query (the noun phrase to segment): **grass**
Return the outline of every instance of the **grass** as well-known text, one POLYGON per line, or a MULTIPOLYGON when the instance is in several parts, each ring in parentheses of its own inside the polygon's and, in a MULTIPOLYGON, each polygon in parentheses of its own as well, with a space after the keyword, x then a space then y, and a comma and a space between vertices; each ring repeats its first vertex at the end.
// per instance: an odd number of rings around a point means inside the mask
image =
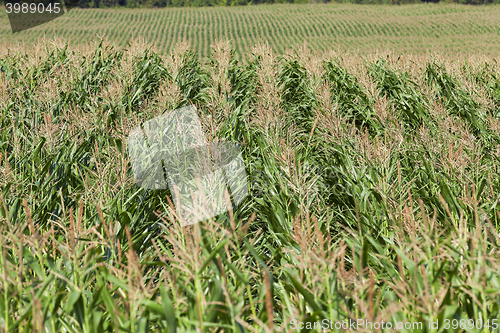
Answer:
MULTIPOLYGON (((439 332, 498 332, 492 320, 499 318, 500 273, 499 236, 500 80, 499 59, 487 56, 456 56, 379 53, 364 56, 342 53, 316 54, 304 47, 278 57, 266 44, 255 45, 244 63, 237 61, 229 43, 212 44, 210 61, 201 65, 187 44, 177 44, 171 55, 159 56, 137 41, 125 50, 114 48, 105 39, 73 49, 59 39, 37 44, 27 50, 3 50, 0 59, 0 328, 2 332, 149 332, 288 332, 296 323, 329 320, 340 323, 360 319, 391 324, 421 322, 424 328, 402 328, 400 332, 435 332, 428 323, 439 321, 439 332), (203 127, 210 141, 232 140, 242 144, 251 195, 235 210, 195 225, 180 227, 168 190, 144 190, 135 185, 126 147, 128 134, 139 124, 165 112, 189 104, 196 104, 203 127)), ((361 326, 357 331, 374 331, 361 326)))
POLYGON ((363 53, 379 50, 393 49, 397 52, 424 53, 431 51, 452 55, 456 53, 479 53, 497 56, 500 49, 500 6, 466 6, 454 4, 423 4, 398 6, 338 4, 264 5, 236 7, 142 9, 76 9, 52 22, 21 32, 12 34, 6 12, 0 10, 0 33, 2 44, 12 45, 23 43, 29 45, 44 36, 48 38, 63 37, 71 44, 90 42, 97 35, 105 35, 118 46, 125 47, 127 43, 140 37, 150 44, 155 44, 158 52, 166 57, 178 42, 188 41, 192 49, 203 59, 209 56, 211 41, 230 39, 236 52, 236 57, 241 60, 255 44, 268 41, 275 52, 281 54, 291 47, 307 42, 310 48, 319 52, 325 52, 332 49, 356 51, 363 53))

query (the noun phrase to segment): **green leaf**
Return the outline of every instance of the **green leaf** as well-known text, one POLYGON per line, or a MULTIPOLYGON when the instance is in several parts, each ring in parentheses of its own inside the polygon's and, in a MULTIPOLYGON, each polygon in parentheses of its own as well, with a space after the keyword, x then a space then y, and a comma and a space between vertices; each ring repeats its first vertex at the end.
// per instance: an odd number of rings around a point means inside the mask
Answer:
POLYGON ((314 296, 303 287, 300 282, 295 279, 294 274, 293 272, 288 269, 285 270, 287 278, 291 281, 293 285, 299 293, 303 296, 306 301, 320 318, 323 319, 328 317, 322 310, 319 304, 314 300, 314 296))
POLYGON ((176 333, 177 331, 177 319, 175 315, 172 303, 163 286, 161 286, 160 289, 161 296, 162 300, 162 304, 169 331, 171 333, 176 333))

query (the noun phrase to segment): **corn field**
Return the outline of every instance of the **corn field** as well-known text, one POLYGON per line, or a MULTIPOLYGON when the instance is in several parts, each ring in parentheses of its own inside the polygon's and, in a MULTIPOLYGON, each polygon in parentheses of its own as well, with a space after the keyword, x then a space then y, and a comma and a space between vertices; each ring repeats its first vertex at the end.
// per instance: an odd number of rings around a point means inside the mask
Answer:
MULTIPOLYGON (((299 323, 366 321, 391 323, 393 329, 379 329, 386 332, 438 332, 427 325, 438 320, 440 332, 498 332, 492 320, 499 318, 500 294, 500 177, 500 71, 499 58, 484 56, 457 56, 375 53, 363 56, 345 53, 318 53, 303 47, 278 56, 267 43, 254 45, 244 62, 238 61, 230 42, 214 43, 207 61, 202 63, 186 42, 177 44, 170 55, 160 56, 149 45, 135 42, 124 50, 103 39, 75 48, 60 40, 48 40, 27 48, 0 51, 0 330, 8 332, 290 332, 299 323), (185 105, 196 105, 208 141, 241 142, 251 194, 233 210, 197 224, 181 227, 167 189, 145 190, 135 185, 126 145, 128 133, 144 121, 185 105), (396 328, 397 323, 421 322, 424 326, 396 328)), ((374 332, 374 328, 349 326, 345 331, 374 332)))
POLYGON ((0 43, 10 45, 21 43, 31 45, 44 35, 48 38, 63 37, 71 44, 78 42, 88 42, 96 37, 105 35, 118 46, 125 48, 128 42, 142 38, 148 43, 155 44, 158 53, 164 56, 171 54, 175 45, 180 42, 189 41, 192 50, 203 60, 210 55, 210 44, 215 40, 231 40, 236 53, 236 58, 242 60, 255 44, 268 41, 275 52, 281 54, 293 46, 301 46, 305 41, 314 51, 323 52, 333 49, 349 50, 363 53, 376 49, 382 50, 393 49, 398 52, 423 53, 428 51, 441 52, 448 54, 479 52, 497 57, 500 47, 500 6, 469 6, 453 4, 424 4, 397 6, 375 6, 331 3, 327 4, 259 5, 255 6, 229 7, 140 9, 74 9, 67 14, 49 23, 24 31, 12 34, 7 15, 4 10, 0 10, 0 43))

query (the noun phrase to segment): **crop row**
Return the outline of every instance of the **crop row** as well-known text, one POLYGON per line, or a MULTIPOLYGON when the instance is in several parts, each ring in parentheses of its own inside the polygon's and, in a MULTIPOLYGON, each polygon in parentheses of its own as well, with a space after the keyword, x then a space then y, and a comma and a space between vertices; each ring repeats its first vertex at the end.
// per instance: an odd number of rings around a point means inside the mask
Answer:
POLYGON ((498 20, 500 7, 492 6, 486 11, 482 7, 465 9, 459 6, 446 6, 420 5, 406 6, 401 9, 386 7, 365 7, 352 5, 319 4, 294 6, 274 5, 239 7, 142 9, 96 9, 74 10, 53 22, 10 36, 7 16, 4 12, 0 18, 0 29, 4 42, 32 42, 44 34, 49 36, 55 34, 75 42, 86 42, 94 38, 96 33, 105 34, 121 48, 139 36, 156 45, 161 53, 168 54, 177 43, 185 40, 189 41, 194 51, 202 57, 208 57, 210 45, 213 41, 231 39, 240 60, 256 42, 268 41, 275 50, 280 53, 297 44, 309 43, 311 48, 321 51, 339 48, 367 50, 392 48, 399 50, 425 51, 430 50, 472 52, 472 48, 481 47, 485 53, 494 52, 500 31, 498 20))

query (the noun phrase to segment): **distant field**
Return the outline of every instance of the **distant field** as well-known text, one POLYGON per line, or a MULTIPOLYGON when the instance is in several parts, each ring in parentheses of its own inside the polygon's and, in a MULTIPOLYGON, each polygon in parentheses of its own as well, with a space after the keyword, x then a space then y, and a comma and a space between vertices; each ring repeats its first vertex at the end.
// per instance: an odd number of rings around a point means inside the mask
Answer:
POLYGON ((106 34, 110 40, 123 47, 128 41, 142 36, 149 43, 155 43, 160 54, 169 54, 176 43, 185 40, 189 41, 193 50, 203 57, 207 55, 214 40, 230 39, 240 60, 258 42, 267 41, 279 54, 293 46, 307 42, 311 48, 320 51, 339 49, 364 52, 376 49, 393 49, 397 51, 425 52, 429 50, 447 53, 480 53, 494 55, 500 54, 500 6, 470 6, 442 4, 426 4, 398 6, 337 4, 309 4, 305 5, 267 5, 236 7, 141 9, 75 9, 68 14, 52 22, 20 33, 12 34, 4 8, 0 14, 0 40, 1 44, 23 42, 27 45, 44 35, 51 38, 55 35, 69 40, 71 44, 90 41, 97 34, 106 34))

